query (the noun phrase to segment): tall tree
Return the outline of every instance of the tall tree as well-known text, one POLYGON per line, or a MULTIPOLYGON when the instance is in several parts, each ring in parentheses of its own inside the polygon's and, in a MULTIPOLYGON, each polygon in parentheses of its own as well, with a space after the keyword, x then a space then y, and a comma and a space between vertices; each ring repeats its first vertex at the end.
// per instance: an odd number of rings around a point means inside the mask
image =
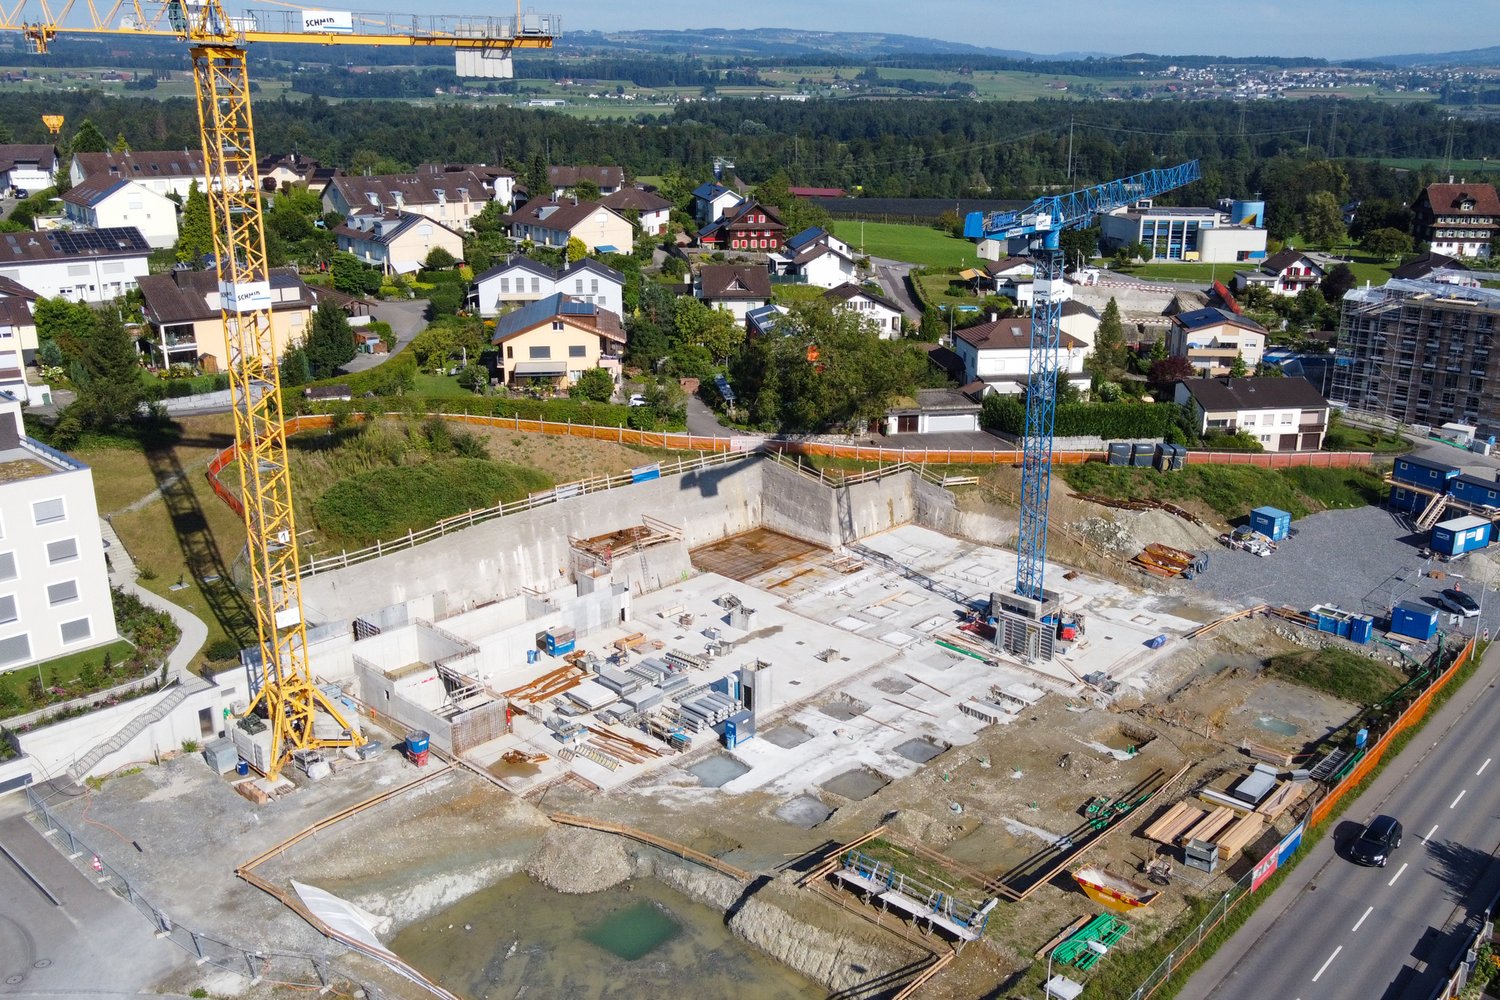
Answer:
POLYGON ((111 148, 104 135, 90 119, 85 118, 74 133, 69 143, 69 153, 92 152, 106 152, 111 148))
POLYGON ((186 201, 183 206, 179 222, 179 237, 174 249, 178 260, 198 265, 203 257, 215 253, 209 209, 206 197, 195 180, 191 183, 186 201))
POLYGON ((123 132, 119 132, 117 136, 112 148, 113 152, 118 153, 130 153, 131 147, 123 132))
POLYGON ((1237 353, 1235 359, 1229 367, 1228 375, 1233 378, 1244 378, 1249 375, 1250 369, 1245 361, 1242 353, 1237 353))
POLYGON ((1111 297, 1102 314, 1093 349, 1088 359, 1089 371, 1101 380, 1115 379, 1125 369, 1127 352, 1119 308, 1115 298, 1111 297))
POLYGON ((334 374, 337 368, 353 359, 356 352, 354 334, 344 310, 330 305, 325 305, 317 310, 304 348, 310 373, 314 379, 326 378, 334 374))
POLYGON ((1309 196, 1303 215, 1302 234, 1312 244, 1327 248, 1344 241, 1348 235, 1343 222, 1342 208, 1337 197, 1330 191, 1318 191, 1309 196))
POLYGON ((107 308, 96 314, 95 329, 81 349, 71 370, 77 393, 77 400, 70 406, 84 427, 100 430, 107 430, 128 422, 138 414, 145 399, 145 388, 139 373, 139 358, 134 342, 127 334, 117 309, 107 308))

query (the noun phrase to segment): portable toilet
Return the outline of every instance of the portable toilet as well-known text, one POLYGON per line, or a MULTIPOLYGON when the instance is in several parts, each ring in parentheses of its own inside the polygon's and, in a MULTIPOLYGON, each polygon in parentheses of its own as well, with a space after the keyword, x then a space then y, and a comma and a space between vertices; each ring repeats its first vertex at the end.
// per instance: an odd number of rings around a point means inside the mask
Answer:
POLYGON ((1249 518, 1250 528, 1275 542, 1284 539, 1289 535, 1291 514, 1268 505, 1251 510, 1249 518))
POLYGON ((1410 638, 1420 642, 1430 641, 1437 632, 1439 610, 1427 605, 1409 601, 1399 603, 1393 608, 1391 618, 1391 632, 1397 635, 1410 638))
POLYGON ((1371 641, 1373 634, 1373 617, 1366 615, 1355 615, 1350 620, 1350 628, 1347 638, 1351 641, 1358 644, 1366 644, 1371 641))
POLYGON ((1434 552, 1453 557, 1487 546, 1491 539, 1492 524, 1488 519, 1469 515, 1442 522, 1434 526, 1431 533, 1431 546, 1434 552))

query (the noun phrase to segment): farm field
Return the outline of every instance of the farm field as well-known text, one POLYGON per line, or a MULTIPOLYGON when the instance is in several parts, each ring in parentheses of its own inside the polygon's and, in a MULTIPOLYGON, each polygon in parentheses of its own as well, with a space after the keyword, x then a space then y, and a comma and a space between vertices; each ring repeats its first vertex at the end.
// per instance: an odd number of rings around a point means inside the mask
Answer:
POLYGON ((834 233, 858 252, 863 244, 863 252, 869 256, 887 258, 930 267, 959 268, 974 265, 977 258, 974 244, 926 226, 839 220, 834 223, 834 233))

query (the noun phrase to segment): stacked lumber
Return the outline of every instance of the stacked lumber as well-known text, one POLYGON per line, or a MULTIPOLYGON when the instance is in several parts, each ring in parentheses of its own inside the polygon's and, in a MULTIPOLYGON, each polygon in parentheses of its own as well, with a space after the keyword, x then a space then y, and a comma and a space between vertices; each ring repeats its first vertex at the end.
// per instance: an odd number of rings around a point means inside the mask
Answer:
POLYGON ((577 686, 586 675, 583 669, 570 665, 559 668, 541 676, 526 684, 503 692, 506 699, 512 702, 523 702, 537 704, 577 686))
POLYGON ((1233 810, 1222 806, 1214 809, 1183 833, 1181 838, 1185 841, 1192 840, 1208 843, 1215 842, 1224 830, 1235 820, 1236 814, 1233 810))
POLYGON ((1257 760, 1285 767, 1289 766, 1293 758, 1291 753, 1246 739, 1242 741, 1241 748, 1249 756, 1257 760))
POLYGON ((1255 811, 1273 823, 1277 819, 1288 809, 1307 795, 1308 785, 1304 782, 1287 781, 1280 784, 1277 788, 1255 811))
POLYGON ((1149 839, 1168 846, 1175 846, 1184 832, 1201 822, 1207 812, 1191 801, 1183 800, 1170 807, 1156 820, 1145 829, 1145 836, 1149 839))
POLYGON ((616 649, 622 653, 627 652, 645 643, 645 637, 643 633, 635 632, 616 640, 613 644, 616 649))
POLYGON ((1265 817, 1257 813, 1251 813, 1240 817, 1230 826, 1220 833, 1215 841, 1221 860, 1231 860, 1260 836, 1266 825, 1265 817))

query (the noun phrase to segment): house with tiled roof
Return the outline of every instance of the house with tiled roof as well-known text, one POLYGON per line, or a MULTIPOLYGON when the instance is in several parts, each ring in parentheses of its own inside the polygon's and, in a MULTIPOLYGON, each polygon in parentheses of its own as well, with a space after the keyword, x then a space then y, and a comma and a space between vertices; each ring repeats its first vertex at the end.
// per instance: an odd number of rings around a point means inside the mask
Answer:
POLYGON ((149 273, 149 257, 153 249, 134 226, 94 230, 53 230, 42 232, 0 233, 0 278, 16 282, 42 297, 59 297, 92 303, 110 301, 137 287, 137 280, 149 273))
POLYGON ((743 203, 744 199, 735 189, 718 182, 706 182, 693 191, 694 205, 694 216, 700 227, 707 226, 715 222, 728 212, 743 203))
POLYGON ((790 312, 785 307, 772 303, 748 310, 745 317, 745 321, 747 337, 751 338, 770 335, 776 331, 779 321, 790 312))
POLYGON ((96 229, 104 229, 131 226, 139 230, 152 248, 172 247, 178 240, 177 206, 172 200, 139 182, 106 173, 92 175, 60 196, 65 217, 76 225, 96 229))
POLYGON ((769 256, 768 263, 772 274, 784 277, 788 280, 830 289, 857 279, 858 265, 847 244, 820 227, 811 227, 787 239, 781 249, 769 256))
POLYGON ((1325 274, 1325 269, 1310 256, 1289 247, 1265 259, 1255 271, 1235 271, 1234 288, 1235 292, 1242 292, 1251 287, 1265 287, 1276 295, 1295 296, 1305 289, 1318 286, 1325 274))
POLYGON ((694 295, 710 307, 729 311, 738 321, 744 321, 748 312, 768 304, 773 293, 768 271, 763 267, 752 265, 702 265, 695 277, 694 295))
POLYGON ((874 293, 855 283, 848 282, 831 289, 823 294, 823 299, 833 305, 835 309, 853 312, 872 325, 882 339, 895 339, 901 337, 903 313, 899 305, 884 296, 874 293))
POLYGON ((618 384, 626 337, 618 314, 557 292, 498 318, 490 341, 497 349, 496 374, 502 385, 517 387, 542 387, 562 389, 577 381, 587 369, 602 368, 610 372, 618 384))
POLYGON ((312 189, 318 189, 326 185, 327 181, 341 172, 337 168, 324 166, 318 161, 294 152, 287 154, 272 154, 262 157, 256 167, 263 191, 276 192, 289 185, 304 185, 312 189))
POLYGON ((700 230, 697 240, 700 247, 722 250, 760 252, 770 254, 782 249, 786 227, 775 209, 752 199, 735 206, 715 221, 700 230))
POLYGON ((572 192, 578 184, 588 182, 598 187, 601 198, 619 192, 624 186, 624 170, 618 166, 583 165, 581 166, 553 166, 548 168, 548 181, 553 198, 560 199, 572 192))
MULTIPOLYGON (((1027 317, 999 317, 992 313, 986 321, 955 331, 953 350, 963 362, 963 382, 967 390, 975 383, 984 383, 977 389, 983 396, 991 393, 1018 394, 1023 392, 1028 378, 1031 335, 1031 320, 1027 317)), ((1084 373, 1083 363, 1088 351, 1087 345, 1071 335, 1061 333, 1059 344, 1059 374, 1082 392, 1089 390, 1090 378, 1084 373)))
POLYGON ((1391 273, 1391 277, 1399 279, 1441 281, 1466 287, 1481 287, 1481 283, 1467 273, 1471 270, 1461 260, 1444 254, 1428 251, 1397 267, 1391 273))
POLYGON ((1492 255, 1491 244, 1500 229, 1500 198, 1493 184, 1465 183, 1430 184, 1419 196, 1413 207, 1414 224, 1417 238, 1428 243, 1433 251, 1453 256, 1489 259, 1492 255))
POLYGON ((508 218, 511 238, 549 247, 565 248, 570 238, 580 239, 589 252, 629 253, 634 241, 634 229, 624 216, 598 202, 572 200, 532 199, 508 218))
POLYGON ((330 178, 322 192, 324 210, 347 216, 355 210, 375 210, 387 212, 408 212, 423 216, 459 232, 468 232, 473 220, 492 199, 508 206, 508 200, 497 193, 497 182, 474 169, 442 170, 429 165, 413 173, 363 176, 337 176, 330 178))
POLYGON ((147 189, 161 195, 174 195, 185 202, 195 182, 200 190, 206 190, 205 171, 201 152, 194 147, 177 150, 152 150, 117 152, 81 152, 72 154, 69 169, 70 183, 77 185, 92 177, 107 176, 135 181, 147 189))
POLYGON ((10 294, 0 288, 0 392, 5 392, 25 402, 39 404, 50 402, 50 387, 45 385, 29 385, 25 373, 26 363, 34 358, 38 347, 38 339, 33 313, 34 295, 10 294))
POLYGON ((1256 438, 1266 451, 1315 451, 1321 448, 1328 421, 1330 406, 1314 385, 1304 378, 1273 377, 1227 378, 1196 378, 1176 383, 1175 402, 1187 408, 1200 434, 1215 431, 1230 433, 1244 432, 1256 438))
POLYGON ((583 302, 597 305, 617 315, 623 315, 624 275, 593 258, 584 258, 564 267, 556 269, 519 254, 475 277, 475 288, 470 298, 470 307, 486 318, 495 316, 514 306, 523 305, 561 293, 583 302))
MULTIPOLYGON (((222 319, 218 277, 215 271, 176 270, 140 279, 151 359, 158 366, 192 365, 212 374, 228 370, 229 349, 222 319)), ((271 269, 270 276, 272 346, 277 359, 288 346, 302 342, 310 328, 315 298, 292 267, 271 269)))
POLYGON ((1173 315, 1167 334, 1167 345, 1170 356, 1186 358, 1197 372, 1210 377, 1227 375, 1238 357, 1251 370, 1262 361, 1267 335, 1265 329, 1253 320, 1223 308, 1207 307, 1173 315))
POLYGON ((24 197, 53 186, 57 165, 57 148, 50 144, 0 144, 0 191, 18 191, 24 197))
POLYGON ((428 255, 435 249, 444 249, 456 260, 462 259, 464 253, 463 236, 459 231, 417 213, 361 209, 349 214, 344 222, 332 229, 340 250, 351 253, 365 263, 378 268, 385 274, 410 274, 422 269, 428 255))
POLYGON ((642 234, 654 236, 665 234, 669 222, 672 203, 656 194, 634 187, 626 187, 601 199, 601 203, 629 219, 628 213, 635 212, 642 234))

